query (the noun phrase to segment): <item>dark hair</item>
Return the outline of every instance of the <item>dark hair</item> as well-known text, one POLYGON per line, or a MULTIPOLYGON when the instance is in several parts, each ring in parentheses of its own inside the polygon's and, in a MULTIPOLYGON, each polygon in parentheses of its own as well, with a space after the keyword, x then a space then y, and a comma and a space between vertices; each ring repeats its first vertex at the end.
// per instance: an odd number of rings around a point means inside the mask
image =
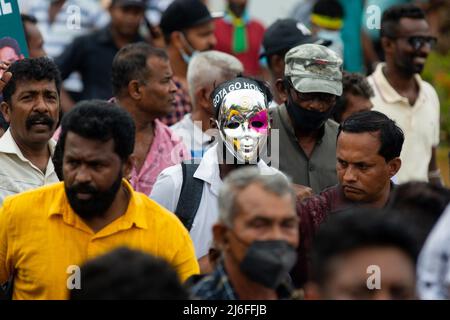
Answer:
POLYGON ((2 113, 0 111, 0 128, 4 130, 5 132, 9 127, 9 125, 4 118, 2 113))
POLYGON ((347 101, 346 94, 350 94, 363 97, 369 99, 374 96, 374 92, 367 80, 362 74, 358 73, 352 73, 344 71, 342 80, 343 90, 343 94, 337 97, 336 104, 333 113, 333 117, 336 122, 340 123, 342 119, 342 115, 345 111, 347 106, 347 101))
POLYGON ((14 62, 7 70, 12 73, 12 77, 3 90, 3 99, 9 104, 11 104, 11 96, 15 93, 17 85, 20 81, 39 81, 46 80, 55 82, 56 88, 59 95, 61 87, 61 77, 60 72, 56 64, 49 57, 41 57, 37 58, 28 58, 14 62))
POLYGON ((23 25, 25 22, 29 22, 33 24, 37 24, 38 21, 37 21, 36 17, 31 15, 21 13, 23 14, 21 14, 21 18, 23 25))
POLYGON ((373 208, 354 208, 349 210, 343 211, 330 216, 321 226, 316 235, 311 252, 311 277, 313 281, 320 285, 325 284, 332 272, 330 265, 332 259, 358 249, 383 247, 386 248, 391 247, 398 248, 410 258, 413 265, 415 266, 419 252, 417 244, 413 236, 408 233, 404 225, 399 223, 390 217, 391 212, 373 208))
POLYGON ((148 66, 147 63, 148 58, 153 57, 157 57, 167 61, 169 59, 167 54, 164 50, 150 46, 150 45, 143 42, 129 44, 122 48, 116 55, 112 64, 112 80, 113 94, 116 96, 120 94, 123 89, 127 88, 130 81, 137 80, 141 82, 145 82, 151 74, 151 71, 148 66))
POLYGON ((13 49, 17 55, 19 55, 21 54, 21 50, 19 45, 17 41, 13 38, 9 37, 2 37, 4 38, 0 38, 0 49, 5 47, 9 47, 13 49))
POLYGON ((96 258, 88 262, 81 267, 81 289, 74 289, 70 290, 70 300, 117 300, 121 299, 132 300, 188 300, 188 295, 187 290, 183 287, 176 272, 171 265, 161 258, 142 252, 123 247, 115 250, 107 254, 96 258))
POLYGON ((339 127, 338 138, 341 132, 356 133, 375 132, 379 132, 380 142, 381 145, 378 154, 385 158, 386 162, 400 156, 404 140, 404 135, 402 129, 396 125, 395 121, 392 120, 382 113, 377 111, 366 111, 364 112, 360 112, 350 115, 339 127))
POLYGON ((426 19, 425 12, 420 8, 415 5, 411 4, 402 4, 393 6, 384 11, 381 21, 381 26, 380 33, 381 37, 395 37, 397 34, 397 28, 400 22, 401 18, 422 19, 426 19))
POLYGON ((62 161, 67 133, 72 132, 84 138, 89 139, 97 140, 105 142, 113 138, 115 151, 123 161, 127 160, 134 150, 135 136, 135 125, 133 120, 127 111, 115 104, 100 100, 87 100, 79 103, 63 117, 61 127, 61 134, 58 143, 59 149, 58 151, 62 161))
POLYGON ((312 13, 335 18, 341 18, 344 16, 344 12, 342 7, 338 0, 320 0, 315 3, 315 4, 312 9, 312 13))
POLYGON ((403 220, 411 230, 411 233, 415 234, 422 247, 428 235, 450 201, 450 190, 444 187, 424 182, 409 182, 395 187, 388 206, 392 209, 396 210, 398 219, 403 220))

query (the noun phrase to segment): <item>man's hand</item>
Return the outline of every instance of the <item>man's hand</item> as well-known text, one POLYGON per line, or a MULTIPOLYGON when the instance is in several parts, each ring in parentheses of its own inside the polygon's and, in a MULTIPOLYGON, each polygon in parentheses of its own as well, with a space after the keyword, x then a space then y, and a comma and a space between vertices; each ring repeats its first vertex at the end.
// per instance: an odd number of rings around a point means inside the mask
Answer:
POLYGON ((304 199, 313 195, 313 192, 311 188, 306 186, 295 184, 291 184, 296 194, 297 198, 298 201, 302 201, 304 199))
POLYGON ((11 63, 7 62, 0 61, 0 76, 1 74, 0 81, 0 92, 2 92, 4 88, 11 78, 12 76, 11 72, 8 72, 6 71, 10 65, 10 64, 11 63))

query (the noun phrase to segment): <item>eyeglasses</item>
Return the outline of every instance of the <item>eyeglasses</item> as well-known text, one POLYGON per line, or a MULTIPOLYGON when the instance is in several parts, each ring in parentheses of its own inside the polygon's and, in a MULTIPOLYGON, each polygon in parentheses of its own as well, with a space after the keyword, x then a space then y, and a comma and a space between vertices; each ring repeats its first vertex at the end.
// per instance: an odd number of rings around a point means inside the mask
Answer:
POLYGON ((288 85, 289 85, 288 89, 293 89, 288 91, 291 92, 293 91, 298 101, 302 102, 306 102, 314 100, 319 100, 324 102, 328 104, 331 104, 335 102, 336 96, 332 94, 324 93, 320 92, 308 93, 302 93, 297 91, 294 86, 290 79, 287 79, 288 85))
POLYGON ((420 49, 425 44, 430 46, 430 48, 434 48, 437 42, 437 38, 436 37, 428 36, 401 36, 397 37, 393 37, 397 39, 399 38, 403 38, 407 39, 407 42, 416 50, 420 49))

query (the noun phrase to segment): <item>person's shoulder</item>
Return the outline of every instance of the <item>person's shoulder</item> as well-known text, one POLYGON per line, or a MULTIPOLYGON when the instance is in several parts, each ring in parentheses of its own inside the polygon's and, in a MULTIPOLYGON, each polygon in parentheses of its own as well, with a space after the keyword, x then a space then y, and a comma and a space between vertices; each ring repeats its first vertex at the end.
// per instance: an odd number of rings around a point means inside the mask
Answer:
POLYGON ((326 122, 326 130, 337 133, 339 128, 339 123, 338 123, 332 119, 328 119, 326 122))
POLYGON ((428 98, 432 98, 439 102, 438 94, 432 84, 424 80, 421 80, 421 85, 427 97, 428 98))
POLYGON ((64 193, 64 183, 62 182, 46 185, 38 188, 29 190, 16 194, 8 196, 4 199, 3 204, 4 209, 14 214, 24 214, 28 217, 35 215, 39 215, 43 213, 47 213, 46 210, 53 201, 56 201, 62 197, 64 193))

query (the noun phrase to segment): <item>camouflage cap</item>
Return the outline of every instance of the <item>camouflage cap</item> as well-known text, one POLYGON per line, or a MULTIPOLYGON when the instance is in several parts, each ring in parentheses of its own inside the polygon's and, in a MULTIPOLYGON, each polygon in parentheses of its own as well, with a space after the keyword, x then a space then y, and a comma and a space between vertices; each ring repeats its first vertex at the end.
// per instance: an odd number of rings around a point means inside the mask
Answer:
POLYGON ((342 94, 342 59, 333 51, 325 46, 314 44, 303 44, 293 48, 285 55, 285 76, 289 77, 293 85, 297 91, 305 93, 316 92, 320 92, 327 93, 339 96, 342 94))

